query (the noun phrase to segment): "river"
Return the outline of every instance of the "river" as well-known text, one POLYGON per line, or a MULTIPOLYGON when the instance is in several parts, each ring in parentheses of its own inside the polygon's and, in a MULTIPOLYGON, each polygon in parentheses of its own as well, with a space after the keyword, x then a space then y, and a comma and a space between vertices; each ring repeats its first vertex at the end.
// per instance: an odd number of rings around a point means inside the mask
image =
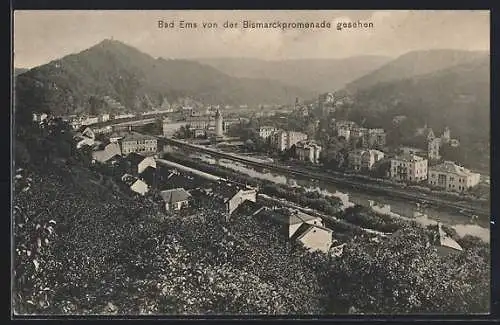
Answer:
POLYGON ((205 162, 213 165, 216 164, 222 167, 228 168, 254 178, 271 181, 276 183, 302 187, 310 191, 318 191, 326 195, 340 197, 344 203, 344 206, 355 204, 366 206, 370 206, 370 200, 382 205, 386 205, 390 210, 390 214, 414 220, 423 225, 434 224, 438 221, 444 224, 452 226, 460 236, 471 235, 479 237, 486 242, 490 242, 490 236, 489 223, 481 220, 475 223, 471 223, 469 216, 443 208, 426 208, 419 214, 415 216, 416 206, 412 203, 387 197, 345 188, 329 183, 319 181, 315 181, 307 178, 294 177, 265 170, 259 170, 241 163, 236 162, 225 159, 215 159, 207 155, 201 154, 191 154, 190 157, 200 159, 205 162))

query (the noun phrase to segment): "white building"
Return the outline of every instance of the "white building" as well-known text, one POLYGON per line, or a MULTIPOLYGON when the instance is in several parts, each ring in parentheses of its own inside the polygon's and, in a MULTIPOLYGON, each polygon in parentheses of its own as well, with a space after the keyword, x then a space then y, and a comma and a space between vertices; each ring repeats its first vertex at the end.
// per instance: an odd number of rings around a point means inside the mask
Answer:
POLYGON ((448 191, 459 192, 463 192, 478 185, 480 178, 480 174, 471 172, 471 171, 450 161, 446 161, 441 164, 429 167, 428 184, 433 187, 437 187, 448 191))
POLYGON ((292 241, 297 241, 302 243, 309 252, 318 251, 325 253, 329 252, 333 242, 332 230, 324 227, 323 220, 319 217, 313 216, 302 212, 302 211, 290 209, 271 209, 264 215, 272 222, 278 225, 280 229, 279 231, 282 235, 286 236, 292 241))
POLYGON ((143 196, 149 191, 149 187, 148 186, 144 181, 140 180, 133 176, 129 174, 126 174, 122 176, 122 181, 129 187, 132 192, 139 194, 143 196))
POLYGON ((90 125, 95 124, 99 122, 99 117, 89 117, 87 118, 82 121, 81 122, 82 125, 90 125))
POLYGON ((110 119, 110 114, 102 114, 100 117, 100 121, 103 122, 109 121, 110 119))
POLYGON ((358 149, 353 151, 349 153, 348 159, 350 168, 357 171, 362 170, 371 170, 376 162, 377 162, 384 158, 384 154, 382 151, 371 149, 373 150, 362 150, 358 149))
POLYGON ((352 127, 350 131, 350 137, 357 138, 363 138, 367 133, 368 135, 368 130, 367 128, 359 127, 352 127))
POLYGON ((300 160, 307 161, 314 163, 319 163, 320 154, 322 149, 322 147, 316 143, 312 141, 302 141, 300 142, 299 142, 295 145, 297 158, 300 160))
POLYGON ((356 126, 356 123, 353 121, 341 120, 337 120, 339 121, 335 121, 335 127, 337 130, 342 127, 348 127, 346 128, 350 129, 356 126))
POLYGON ((256 202, 257 194, 257 193, 256 189, 251 188, 247 188, 245 189, 239 189, 236 193, 229 197, 225 203, 226 209, 226 210, 230 216, 243 202, 247 201, 256 202))
POLYGON ((184 188, 178 188, 174 189, 166 190, 160 192, 160 196, 161 196, 165 204, 165 208, 167 211, 172 210, 179 210, 189 206, 189 201, 191 197, 191 194, 187 192, 184 188))
POLYGON ((48 118, 48 114, 44 113, 33 113, 33 121, 36 122, 41 122, 47 119, 48 118))
POLYGON ((120 119, 131 118, 136 117, 134 116, 136 115, 127 113, 125 114, 115 115, 114 119, 120 119))
POLYGON ((275 127, 269 126, 262 126, 257 129, 257 131, 260 137, 264 139, 268 139, 277 129, 275 127))
POLYGON ((438 160, 441 158, 440 153, 441 142, 442 142, 441 138, 434 138, 428 141, 428 158, 431 160, 438 160))
POLYGON ((350 138, 351 133, 351 129, 350 127, 346 125, 343 125, 337 128, 337 136, 339 137, 343 137, 347 140, 351 139, 350 138))
POLYGON ((307 140, 308 137, 305 133, 293 131, 285 131, 281 130, 276 132, 271 135, 271 146, 276 149, 280 151, 288 150, 294 145, 301 141, 307 140))
POLYGON ((398 181, 419 182, 427 179, 427 174, 428 160, 419 156, 406 154, 403 154, 391 159, 390 178, 398 181))
POLYGON ((297 230, 293 236, 292 235, 292 240, 296 240, 304 245, 305 248, 310 252, 314 252, 319 251, 327 254, 332 246, 333 232, 331 229, 316 225, 312 225, 308 223, 303 223, 297 230))
POLYGON ((376 129, 368 129, 368 131, 363 138, 363 142, 365 146, 371 148, 375 147, 380 148, 384 147, 386 144, 386 134, 384 129, 378 128, 374 128, 376 129))

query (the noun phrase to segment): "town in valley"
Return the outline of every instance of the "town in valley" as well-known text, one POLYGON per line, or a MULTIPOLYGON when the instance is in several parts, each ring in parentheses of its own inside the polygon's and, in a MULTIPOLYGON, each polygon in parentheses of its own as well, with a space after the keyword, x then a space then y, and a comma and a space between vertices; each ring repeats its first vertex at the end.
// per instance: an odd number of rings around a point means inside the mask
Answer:
MULTIPOLYGON (((15 109, 13 188, 13 310, 16 315, 312 315, 453 313, 474 314, 488 313, 490 300, 490 187, 489 116, 489 78, 489 52, 434 49, 410 52, 391 58, 371 58, 370 68, 347 81, 325 86, 304 90, 299 81, 280 82, 278 74, 293 75, 292 60, 273 71, 268 62, 201 60, 158 59, 117 39, 104 39, 91 47, 35 67, 13 72, 15 109), (260 69, 276 76, 252 80, 251 71, 260 69), (244 64, 256 65, 245 71, 244 64)), ((325 69, 310 63, 296 69, 318 74, 325 69)))

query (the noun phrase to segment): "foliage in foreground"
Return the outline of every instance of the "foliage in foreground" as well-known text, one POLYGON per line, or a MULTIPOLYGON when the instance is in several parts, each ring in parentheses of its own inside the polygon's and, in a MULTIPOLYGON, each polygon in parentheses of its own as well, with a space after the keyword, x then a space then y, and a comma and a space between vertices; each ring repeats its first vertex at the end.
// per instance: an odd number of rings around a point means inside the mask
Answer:
POLYGON ((232 313, 265 314, 345 313, 351 306, 364 313, 449 312, 484 312, 488 309, 489 289, 489 248, 479 242, 471 242, 462 253, 442 256, 431 246, 425 229, 406 227, 379 243, 356 237, 350 241, 343 256, 332 260, 318 254, 309 254, 300 249, 293 249, 270 224, 240 215, 227 225, 218 213, 210 208, 193 217, 183 218, 165 218, 138 202, 125 200, 81 182, 68 182, 64 171, 55 170, 51 172, 24 175, 16 184, 15 211, 15 237, 17 252, 15 260, 15 310, 19 313, 79 313, 90 314, 113 313, 224 314, 232 313))
MULTIPOLYGON (((309 254, 299 247, 292 248, 271 224, 241 215, 227 224, 214 207, 208 207, 195 216, 167 218, 145 202, 129 200, 92 181, 82 169, 52 163, 54 151, 42 150, 38 153, 24 151, 25 171, 16 171, 13 214, 14 220, 14 311, 20 314, 98 314, 106 313, 151 314, 300 314, 345 313, 353 309, 365 313, 387 313, 486 312, 489 308, 489 246, 468 235, 460 240, 464 252, 441 256, 429 241, 429 230, 409 225, 400 225, 394 234, 378 243, 361 236, 351 229, 346 229, 352 236, 341 258, 333 259, 317 254, 309 254)), ((27 148, 45 148, 28 144, 27 148)))

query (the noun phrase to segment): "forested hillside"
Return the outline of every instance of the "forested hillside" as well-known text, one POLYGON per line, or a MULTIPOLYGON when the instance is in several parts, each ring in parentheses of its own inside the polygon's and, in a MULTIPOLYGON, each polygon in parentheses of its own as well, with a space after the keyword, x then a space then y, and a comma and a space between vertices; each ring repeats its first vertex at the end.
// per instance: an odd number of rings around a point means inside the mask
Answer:
POLYGON ((251 105, 266 104, 281 104, 292 103, 296 97, 306 97, 311 96, 310 92, 275 81, 264 79, 238 78, 229 76, 209 66, 194 61, 182 60, 168 60, 161 58, 156 59, 132 47, 114 40, 106 40, 86 50, 32 69, 16 78, 16 110, 19 116, 30 115, 32 111, 49 110, 58 114, 66 114, 89 110, 93 99, 100 100, 107 96, 117 101, 130 111, 141 111, 161 106, 164 101, 172 102, 187 97, 210 104, 228 104, 232 105, 243 104, 251 105))
POLYGON ((440 49, 434 50, 426 50, 409 52, 389 62, 372 72, 367 74, 348 84, 346 88, 352 92, 374 86, 379 83, 395 81, 415 77, 469 62, 478 59, 485 59, 489 57, 489 53, 481 51, 471 51, 440 49))
POLYGON ((477 168, 483 171, 489 170, 490 150, 490 66, 489 57, 484 57, 427 74, 400 80, 388 82, 381 82, 367 88, 359 90, 353 95, 353 104, 338 112, 340 116, 351 118, 358 121, 366 120, 368 126, 382 127, 387 130, 397 132, 394 137, 404 142, 413 136, 416 128, 426 125, 433 128, 438 137, 447 125, 451 129, 452 137, 458 138, 461 144, 460 149, 454 153, 454 160, 460 161, 473 168, 477 168), (405 115, 408 119, 395 130, 392 121, 396 115, 405 115))

